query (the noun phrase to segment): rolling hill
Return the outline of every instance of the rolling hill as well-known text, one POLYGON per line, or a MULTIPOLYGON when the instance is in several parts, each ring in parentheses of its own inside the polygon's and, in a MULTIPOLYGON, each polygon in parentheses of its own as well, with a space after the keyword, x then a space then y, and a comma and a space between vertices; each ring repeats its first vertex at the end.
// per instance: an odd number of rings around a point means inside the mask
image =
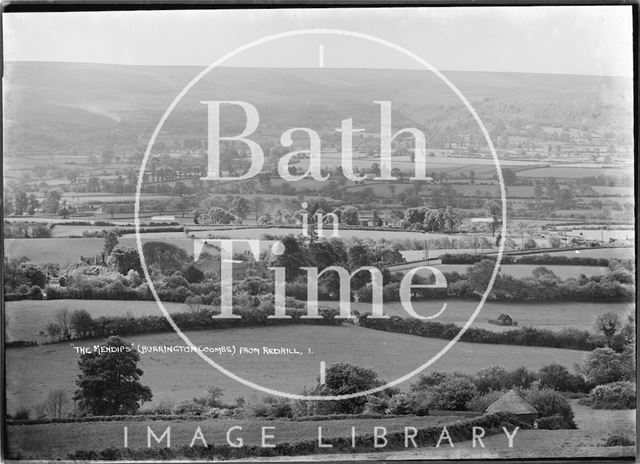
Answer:
MULTIPOLYGON (((312 69, 221 68, 213 71, 191 90, 167 122, 165 137, 169 139, 189 137, 203 138, 206 130, 206 112, 202 100, 245 100, 259 108, 261 120, 260 133, 265 138, 277 137, 290 127, 310 127, 332 133, 342 119, 352 117, 355 125, 377 133, 379 109, 373 100, 391 100, 393 104, 393 126, 412 125, 426 129, 463 132, 473 130, 476 126, 455 95, 432 72, 416 70, 335 69, 312 69)), ((96 152, 104 148, 128 150, 145 142, 166 108, 177 94, 202 68, 182 66, 131 66, 73 63, 14 62, 5 64, 6 153, 38 151, 61 151, 75 149, 96 152)), ((610 130, 631 134, 631 79, 612 77, 512 73, 455 72, 445 73, 472 103, 489 126, 498 122, 508 122, 515 118, 542 125, 581 127, 600 133, 610 130)), ((236 110, 223 119, 223 129, 238 129, 244 122, 244 115, 236 110)))

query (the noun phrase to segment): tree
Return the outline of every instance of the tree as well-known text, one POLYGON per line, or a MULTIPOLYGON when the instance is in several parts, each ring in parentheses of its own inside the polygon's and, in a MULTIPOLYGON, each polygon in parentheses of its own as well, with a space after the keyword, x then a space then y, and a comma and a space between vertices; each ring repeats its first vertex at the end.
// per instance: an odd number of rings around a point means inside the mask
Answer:
POLYGON ((551 270, 544 266, 540 266, 533 269, 532 273, 532 277, 537 280, 544 283, 550 284, 557 283, 561 281, 559 277, 551 270))
POLYGON ((144 259, 148 266, 152 266, 158 269, 163 273, 169 275, 177 271, 181 270, 188 257, 187 252, 182 248, 172 244, 163 242, 154 241, 144 243, 143 248, 144 259))
POLYGON ((494 200, 486 201, 485 208, 487 212, 492 219, 491 225, 492 229, 492 236, 495 236, 495 232, 496 228, 499 223, 501 215, 501 204, 494 200))
POLYGON ((339 215, 341 224, 348 225, 359 225, 358 209, 353 206, 347 206, 341 210, 341 214, 339 215))
POLYGON ((426 181, 418 179, 412 182, 412 186, 417 196, 419 196, 421 191, 424 187, 426 185, 426 181))
POLYGON ((537 247, 537 243, 533 238, 529 237, 524 243, 523 245, 523 249, 525 250, 529 250, 536 249, 537 247))
POLYGON ((557 248, 561 247, 562 243, 562 241, 558 235, 556 234, 551 234, 549 237, 549 245, 553 248, 557 248))
MULTIPOLYGON (((235 215, 224 209, 220 207, 212 207, 206 215, 206 222, 210 224, 230 224, 238 218, 235 215)), ((194 219, 195 222, 195 216, 194 219)))
POLYGON ((71 329, 69 319, 69 312, 67 308, 63 308, 58 310, 55 314, 56 321, 61 330, 60 338, 64 340, 67 340, 71 338, 71 329))
POLYGON ((118 237, 118 233, 112 230, 107 232, 104 236, 104 244, 103 249, 105 254, 110 255, 113 250, 119 243, 118 237))
POLYGON ((453 375, 446 378, 444 381, 433 387, 432 391, 434 395, 432 406, 436 409, 453 410, 465 410, 468 402, 479 393, 475 385, 469 378, 462 376, 457 376, 453 375))
MULTIPOLYGON (((348 269, 352 272, 361 267, 377 265, 378 260, 369 247, 365 245, 355 245, 348 249, 348 269)), ((351 288, 356 291, 371 282, 371 273, 367 271, 361 271, 352 277, 351 282, 351 288)))
POLYGON ((14 195, 14 207, 16 215, 22 215, 27 209, 29 204, 27 194, 21 190, 17 190, 14 195))
POLYGON ((111 336, 98 349, 81 355, 78 364, 81 372, 76 383, 80 387, 76 391, 73 399, 77 401, 80 411, 86 414, 100 415, 135 414, 143 403, 152 399, 152 394, 150 388, 140 383, 140 377, 144 372, 136 366, 141 357, 133 346, 116 336, 111 336))
POLYGON ((591 385, 597 385, 626 380, 635 380, 635 363, 633 350, 629 349, 619 353, 610 348, 597 348, 588 355, 584 365, 581 370, 587 381, 591 385))
POLYGON ((31 228, 31 234, 32 238, 48 238, 52 237, 52 231, 55 226, 54 224, 49 225, 41 223, 37 223, 39 224, 34 224, 31 228))
POLYGON ((40 202, 34 194, 30 194, 27 199, 27 213, 30 215, 34 215, 36 211, 40 206, 40 202))
POLYGON ((508 371, 504 367, 497 365, 492 365, 479 371, 478 371, 475 377, 475 384, 480 392, 485 393, 489 391, 496 390, 506 387, 510 387, 512 385, 504 385, 508 375, 508 371))
POLYGON ((538 412, 540 417, 548 417, 557 415, 562 416, 565 428, 576 428, 574 420, 574 414, 571 406, 568 400, 559 392, 549 388, 532 388, 526 392, 525 398, 538 412))
POLYGON ((117 245, 112 251, 110 257, 111 262, 118 272, 126 276, 130 269, 142 274, 143 272, 138 251, 134 248, 124 248, 117 245))
POLYGON ((603 334, 606 340, 607 346, 611 346, 611 342, 613 338, 616 333, 621 327, 620 322, 618 315, 610 312, 608 312, 598 316, 595 323, 595 327, 596 333, 600 333, 603 334))
POLYGON ((46 197, 44 201, 44 208, 45 212, 53 214, 58 214, 60 207, 60 201, 63 195, 61 191, 57 190, 52 190, 48 192, 46 197))
POLYGON ((539 206, 544 194, 543 188, 541 182, 538 180, 536 180, 534 190, 534 195, 536 206, 539 206))
MULTIPOLYGON (((325 384, 326 388, 323 394, 333 396, 350 394, 371 389, 381 385, 376 372, 371 369, 361 367, 346 363, 338 363, 332 365, 326 369, 325 384)), ((364 397, 359 397, 337 402, 337 412, 344 414, 359 414, 363 409, 367 399, 364 397)))
POLYGON ((89 312, 83 309, 82 309, 72 311, 69 321, 70 329, 75 332, 77 336, 81 338, 90 335, 94 328, 94 322, 89 312))
POLYGON ((444 230, 448 232, 452 232, 456 231, 458 227, 462 222, 462 218, 459 213, 455 209, 450 206, 447 206, 444 212, 444 218, 443 216, 444 224, 444 230))
POLYGON ((467 273, 467 281, 472 291, 478 294, 483 294, 487 288, 496 263, 488 259, 484 259, 473 266, 467 273))
POLYGON ((474 185, 475 179, 476 174, 474 170, 470 170, 468 175, 469 177, 469 182, 474 185))
POLYGON ((198 404, 212 408, 221 406, 221 399, 224 393, 223 389, 214 385, 207 388, 205 397, 194 398, 194 402, 198 404))
POLYGON ((229 212, 233 215, 239 217, 245 220, 247 216, 251 209, 251 205, 247 199, 243 197, 237 196, 232 200, 229 212))
POLYGON ((61 332, 61 328, 57 323, 53 322, 49 322, 46 326, 45 328, 45 332, 48 337, 52 341, 59 339, 60 339, 61 332))
POLYGON ((62 389, 57 389, 50 392, 49 393, 45 402, 41 406, 42 411, 48 418, 62 418, 66 416, 71 402, 66 391, 62 389))
POLYGON ((201 311, 202 307, 202 297, 198 296, 191 296, 186 298, 185 302, 185 306, 188 308, 190 313, 193 314, 197 314, 201 311))
POLYGON ((169 208, 180 212, 182 217, 184 218, 185 212, 189 210, 193 207, 193 203, 188 197, 184 196, 180 196, 180 197, 172 199, 169 204, 169 208))
POLYGON ((301 274, 301 268, 311 264, 308 255, 307 250, 303 249, 298 239, 293 235, 288 235, 281 239, 285 252, 275 258, 274 263, 274 267, 284 267, 287 280, 289 282, 293 281, 297 276, 301 274))
POLYGON ((583 392, 586 388, 586 384, 582 376, 573 374, 570 373, 566 367, 558 364, 550 364, 541 368, 538 373, 540 385, 542 387, 548 387, 559 391, 570 392, 583 392))
POLYGON ((186 280, 190 283, 198 283, 203 281, 205 277, 204 273, 202 271, 192 264, 183 269, 182 274, 186 280))

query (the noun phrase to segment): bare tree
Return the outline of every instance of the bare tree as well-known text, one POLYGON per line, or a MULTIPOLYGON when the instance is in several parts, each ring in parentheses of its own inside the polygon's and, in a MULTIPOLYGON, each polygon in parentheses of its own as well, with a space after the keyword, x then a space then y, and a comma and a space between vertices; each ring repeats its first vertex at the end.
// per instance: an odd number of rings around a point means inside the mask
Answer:
POLYGON ((55 316, 57 324, 59 325, 61 332, 59 337, 63 340, 68 340, 71 335, 69 319, 69 313, 68 309, 64 308, 57 311, 55 316))
POLYGON ((201 297, 197 296, 190 296, 192 297, 187 297, 185 301, 185 305, 190 310, 188 311, 192 314, 196 314, 200 312, 201 311, 202 301, 201 297))
POLYGON ((50 392, 46 400, 42 405, 42 411, 50 418, 62 418, 66 416, 71 402, 69 397, 66 391, 62 389, 57 389, 50 392))

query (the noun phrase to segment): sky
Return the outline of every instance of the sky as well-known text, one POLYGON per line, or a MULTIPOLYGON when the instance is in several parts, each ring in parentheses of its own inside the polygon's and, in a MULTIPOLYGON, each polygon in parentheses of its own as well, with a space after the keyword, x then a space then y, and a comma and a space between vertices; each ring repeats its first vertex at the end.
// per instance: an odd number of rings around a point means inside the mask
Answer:
MULTIPOLYGON (((490 7, 325 9, 222 10, 103 12, 15 13, 3 14, 4 55, 5 61, 53 61, 150 65, 191 65, 206 66, 237 47, 269 35, 293 30, 323 28, 346 30, 369 34, 403 47, 424 59, 440 70, 488 71, 633 76, 631 6, 553 6, 549 7, 490 7)), ((395 51, 367 40, 322 33, 281 39, 254 47, 225 62, 224 66, 394 68, 419 68, 418 63, 395 51)))

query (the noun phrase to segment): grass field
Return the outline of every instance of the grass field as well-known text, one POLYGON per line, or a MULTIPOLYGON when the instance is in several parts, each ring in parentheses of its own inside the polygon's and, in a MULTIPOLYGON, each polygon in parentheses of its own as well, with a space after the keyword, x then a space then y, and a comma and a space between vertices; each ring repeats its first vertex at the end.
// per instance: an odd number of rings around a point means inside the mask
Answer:
MULTIPOLYGON (((633 311, 633 305, 622 303, 573 303, 569 302, 557 303, 515 303, 486 302, 473 326, 495 331, 508 330, 512 328, 487 323, 488 319, 496 319, 501 313, 507 313, 517 321, 519 325, 557 330, 564 328, 577 328, 583 330, 592 330, 597 316, 606 312, 616 313, 623 319, 633 311)), ((162 315, 155 301, 72 300, 53 300, 41 301, 24 300, 5 303, 6 336, 8 341, 21 340, 41 341, 39 333, 49 321, 55 320, 56 314, 60 309, 67 309, 71 312, 77 309, 85 309, 95 318, 102 316, 127 316, 140 317, 148 315, 162 315)), ((462 300, 414 301, 413 306, 417 313, 426 316, 436 313, 447 301, 447 310, 437 318, 437 322, 464 324, 479 302, 462 300)), ((385 303, 385 314, 409 317, 399 302, 385 303)), ((178 303, 164 303, 170 313, 186 311, 186 306, 178 303)), ((352 303, 352 309, 363 313, 370 312, 370 304, 360 303, 352 303)), ((338 302, 321 302, 321 305, 338 308, 338 302)))
POLYGON ((171 447, 188 446, 193 438, 196 427, 200 426, 203 434, 209 445, 220 446, 227 444, 226 435, 228 429, 235 426, 243 428, 231 433, 231 439, 243 438, 244 446, 261 445, 261 427, 275 427, 275 430, 266 432, 275 436, 269 443, 318 440, 318 426, 322 427, 322 438, 351 437, 351 426, 356 426, 356 436, 372 436, 374 427, 385 426, 388 433, 401 432, 408 426, 420 427, 440 426, 460 420, 455 416, 409 416, 397 418, 369 419, 355 419, 323 421, 305 421, 250 419, 217 419, 190 421, 107 422, 85 423, 47 424, 9 427, 9 440, 10 453, 19 450, 25 455, 36 458, 63 458, 72 451, 82 449, 123 448, 123 426, 128 426, 129 448, 145 448, 147 444, 147 425, 159 436, 169 425, 171 429, 171 447))
MULTIPOLYGON (((377 331, 350 325, 336 327, 299 325, 262 328, 231 329, 219 331, 200 331, 187 333, 195 346, 237 346, 236 355, 223 354, 211 355, 212 359, 246 379, 267 387, 292 393, 300 393, 304 387, 314 385, 322 360, 328 365, 338 362, 348 362, 373 369, 387 381, 403 376, 428 360, 445 346, 449 341, 377 331), (241 347, 284 347, 295 348, 302 354, 272 355, 238 354, 241 347)), ((74 346, 92 346, 99 340, 10 349, 6 351, 6 369, 8 412, 12 413, 21 405, 31 407, 43 401, 51 390, 61 388, 69 392, 74 392, 78 371, 75 367, 77 356, 74 346)), ((224 389, 226 401, 243 395, 248 399, 256 395, 256 390, 227 377, 208 365, 195 353, 146 353, 141 356, 142 380, 154 393, 153 402, 182 400, 202 395, 207 387, 213 384, 224 389)), ((573 369, 574 364, 583 362, 585 352, 571 350, 483 344, 458 343, 429 370, 475 372, 490 365, 498 363, 509 369, 523 366, 534 370, 552 362, 559 363, 573 369)), ((125 340, 138 345, 185 345, 176 333, 163 333, 129 337, 125 340)), ((411 381, 399 385, 406 389, 411 381)))
MULTIPOLYGON (((635 257, 635 251, 633 247, 619 247, 617 248, 607 248, 585 249, 578 250, 556 251, 549 253, 553 256, 584 257, 615 259, 629 259, 635 257)), ((547 253, 547 251, 539 253, 541 255, 547 253)))
MULTIPOLYGON (((75 450, 88 448, 98 450, 110 447, 119 448, 123 446, 123 427, 128 426, 129 445, 132 449, 146 447, 147 425, 158 435, 171 425, 172 447, 188 445, 192 440, 196 427, 200 426, 207 443, 211 446, 226 444, 226 431, 233 426, 243 427, 232 435, 232 440, 242 436, 245 445, 260 445, 262 426, 275 427, 273 442, 317 439, 318 427, 322 427, 323 437, 349 437, 353 425, 358 436, 372 436, 374 426, 383 426, 391 433, 404 430, 406 426, 421 427, 438 426, 457 421, 456 416, 434 416, 416 417, 409 416, 399 418, 296 422, 285 420, 209 420, 193 421, 105 422, 8 426, 9 453, 21 452, 23 456, 46 459, 64 458, 66 454, 75 450)), ((513 448, 508 448, 508 442, 502 433, 483 438, 484 448, 474 447, 471 441, 455 443, 455 449, 448 446, 437 449, 432 447, 397 451, 335 455, 314 455, 308 458, 313 460, 374 459, 378 460, 415 459, 497 458, 586 457, 624 456, 635 456, 634 447, 599 447, 610 434, 621 433, 631 438, 635 435, 635 410, 594 410, 578 404, 576 400, 570 400, 578 429, 572 430, 519 430, 515 436, 513 448)), ((305 457, 276 458, 295 461, 305 457)))
MULTIPOLYGON (((394 462, 398 460, 420 460, 469 459, 474 460, 483 459, 493 463, 498 459, 552 459, 552 461, 562 458, 573 460, 580 458, 633 458, 636 454, 635 446, 600 447, 610 434, 622 433, 632 440, 635 436, 636 422, 636 410, 595 410, 577 404, 577 400, 570 400, 578 429, 570 430, 519 430, 514 440, 514 448, 508 448, 508 443, 504 434, 496 434, 483 439, 484 448, 474 447, 472 441, 456 443, 454 448, 423 448, 412 450, 369 453, 361 453, 353 455, 299 456, 298 460, 310 459, 323 461, 334 460, 370 460, 394 462)), ((293 461, 297 458, 284 459, 293 461)))
MULTIPOLYGON (((482 308, 472 327, 496 331, 512 330, 514 327, 499 326, 487 323, 489 319, 496 319, 500 314, 507 313, 521 326, 543 328, 551 330, 560 330, 564 328, 573 328, 592 331, 595 322, 598 315, 608 312, 618 314, 622 321, 630 313, 634 313, 634 305, 630 303, 594 303, 590 302, 534 303, 521 303, 487 302, 482 308)), ((439 311, 443 304, 447 302, 447 309, 435 321, 443 323, 455 323, 462 326, 477 307, 479 301, 455 300, 414 301, 413 308, 419 314, 425 316, 432 315, 439 311)), ((399 302, 384 304, 385 314, 409 317, 399 302)), ((366 303, 352 303, 352 309, 364 313, 370 312, 371 305, 366 303)), ((338 304, 334 302, 323 302, 322 306, 332 306, 337 308, 338 304)))
MULTIPOLYGON (((104 244, 104 238, 41 238, 37 239, 5 239, 5 255, 10 259, 25 256, 35 263, 55 262, 63 266, 79 263, 81 256, 88 257, 97 255, 102 251, 104 244)), ((188 254, 193 254, 194 246, 194 241, 180 233, 181 237, 164 237, 160 234, 144 234, 142 238, 143 242, 158 240, 178 246, 186 250, 188 254)), ((119 246, 137 248, 135 235, 128 235, 119 238, 119 246)))
MULTIPOLYGON (((163 315, 155 301, 129 301, 107 300, 75 300, 62 299, 45 301, 27 300, 5 302, 5 314, 6 328, 5 332, 7 341, 22 340, 40 341, 39 333, 49 321, 55 320, 56 313, 66 308, 69 312, 79 309, 85 309, 95 318, 102 316, 127 316, 140 317, 148 315, 163 315)), ((165 306, 170 313, 188 310, 184 304, 167 302, 165 306)))
POLYGON ((604 175, 609 176, 632 176, 634 171, 630 168, 610 168, 588 167, 577 167, 569 166, 563 167, 556 166, 552 167, 531 169, 519 172, 518 173, 518 177, 548 178, 549 177, 574 179, 584 177, 604 175))

